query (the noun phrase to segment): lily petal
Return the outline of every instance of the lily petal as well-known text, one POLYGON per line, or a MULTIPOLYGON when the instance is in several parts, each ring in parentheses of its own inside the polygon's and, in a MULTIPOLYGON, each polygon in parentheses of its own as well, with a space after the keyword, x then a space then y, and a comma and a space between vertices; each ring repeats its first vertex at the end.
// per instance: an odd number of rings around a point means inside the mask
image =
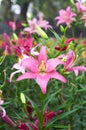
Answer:
POLYGON ((56 66, 60 64, 64 64, 64 62, 56 58, 53 58, 49 60, 46 62, 46 72, 49 72, 55 70, 56 66))
POLYGON ((78 76, 78 72, 81 71, 86 72, 86 67, 84 66, 77 66, 72 68, 75 73, 76 76, 78 76))
POLYGON ((40 87, 43 94, 46 94, 46 90, 49 79, 49 76, 46 74, 41 74, 37 76, 36 81, 40 87))
POLYGON ((50 76, 50 78, 54 78, 61 81, 62 82, 66 83, 67 81, 64 76, 63 76, 59 73, 57 71, 53 71, 49 74, 50 76))
POLYGON ((0 106, 0 111, 2 111, 2 116, 0 117, 4 117, 6 114, 6 112, 4 108, 0 106))
POLYGON ((16 71, 12 73, 11 72, 10 78, 10 82, 12 82, 12 79, 14 75, 22 71, 20 70, 18 70, 16 71))
POLYGON ((28 69, 33 72, 38 72, 38 61, 32 57, 31 57, 24 59, 21 64, 23 66, 27 69, 28 69))
POLYGON ((79 70, 77 70, 73 68, 72 69, 74 72, 76 76, 78 76, 79 70))
POLYGON ((65 66, 66 69, 72 67, 74 61, 75 55, 75 54, 72 50, 68 52, 70 53, 67 54, 67 60, 65 66))
POLYGON ((47 59, 46 48, 45 46, 42 46, 40 50, 40 52, 38 58, 39 63, 43 60, 46 64, 47 59))
POLYGON ((27 78, 32 79, 36 78, 36 74, 35 74, 31 72, 27 72, 23 74, 17 78, 17 81, 19 81, 23 79, 29 79, 27 78))

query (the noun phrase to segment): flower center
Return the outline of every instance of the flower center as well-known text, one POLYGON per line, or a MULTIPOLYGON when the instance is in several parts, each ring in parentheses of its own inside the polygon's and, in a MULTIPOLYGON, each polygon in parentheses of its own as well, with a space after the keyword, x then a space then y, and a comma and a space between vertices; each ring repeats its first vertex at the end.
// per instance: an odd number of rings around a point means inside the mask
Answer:
POLYGON ((62 58, 61 61, 66 62, 67 61, 67 57, 66 56, 62 58))
POLYGON ((67 14, 66 14, 63 16, 66 21, 70 19, 69 18, 67 14))
POLYGON ((39 72, 45 72, 46 68, 45 62, 42 60, 38 67, 39 72))

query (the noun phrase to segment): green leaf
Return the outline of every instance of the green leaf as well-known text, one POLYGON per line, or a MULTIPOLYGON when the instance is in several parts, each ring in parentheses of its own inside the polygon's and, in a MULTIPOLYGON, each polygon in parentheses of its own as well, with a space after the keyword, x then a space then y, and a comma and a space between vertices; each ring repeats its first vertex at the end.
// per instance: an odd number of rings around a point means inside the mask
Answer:
POLYGON ((0 66, 2 64, 6 56, 4 55, 0 57, 0 66))
POLYGON ((68 126, 60 125, 56 124, 52 124, 54 125, 51 125, 51 127, 56 128, 64 129, 68 129, 68 126))
POLYGON ((47 107, 50 101, 52 101, 52 100, 55 96, 57 94, 61 92, 61 89, 60 89, 54 93, 49 95, 50 96, 47 96, 45 100, 44 107, 43 111, 45 111, 45 110, 47 107))
POLYGON ((57 44, 60 43, 61 43, 61 38, 59 36, 54 30, 50 29, 49 29, 54 35, 56 37, 57 41, 55 42, 54 43, 51 48, 54 49, 57 44))
POLYGON ((28 101, 30 101, 31 104, 35 111, 38 113, 39 111, 38 107, 35 102, 33 102, 27 95, 26 97, 28 101))
POLYGON ((61 43, 61 38, 59 36, 54 30, 50 29, 49 29, 54 35, 58 41, 57 42, 57 43, 61 43))

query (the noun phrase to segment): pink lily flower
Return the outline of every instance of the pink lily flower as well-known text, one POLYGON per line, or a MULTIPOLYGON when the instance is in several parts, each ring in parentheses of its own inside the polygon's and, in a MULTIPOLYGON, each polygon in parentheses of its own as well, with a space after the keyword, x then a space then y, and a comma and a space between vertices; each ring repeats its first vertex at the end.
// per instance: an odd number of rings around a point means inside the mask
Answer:
POLYGON ((66 10, 62 9, 59 11, 59 16, 56 17, 55 20, 58 20, 57 25, 58 26, 60 25, 58 24, 65 23, 70 27, 70 23, 73 21, 75 21, 77 20, 73 17, 77 15, 71 11, 71 7, 69 5, 66 10))
POLYGON ((45 21, 41 15, 39 15, 38 25, 42 28, 44 28, 46 31, 48 28, 52 28, 52 26, 48 24, 50 23, 46 20, 45 21))
POLYGON ((10 78, 10 82, 11 82, 14 75, 20 72, 24 74, 25 72, 25 67, 22 65, 21 64, 23 60, 29 57, 29 56, 26 55, 22 53, 22 57, 19 58, 18 63, 14 64, 12 68, 13 69, 17 69, 17 71, 16 71, 12 73, 11 72, 10 78))
POLYGON ((64 54, 59 56, 60 57, 57 57, 61 59, 61 57, 64 62, 64 66, 65 70, 71 72, 69 71, 74 71, 75 75, 78 76, 79 71, 86 71, 86 67, 82 66, 74 66, 75 64, 74 65, 75 59, 75 54, 72 50, 70 51, 65 55, 64 54))
POLYGON ((17 81, 24 79, 29 79, 27 78, 31 79, 35 79, 38 84, 40 87, 43 94, 47 93, 46 92, 46 89, 48 82, 51 78, 54 78, 61 81, 62 82, 66 83, 66 79, 59 73, 55 70, 56 66, 60 64, 63 64, 63 62, 56 58, 53 58, 48 60, 47 58, 46 51, 46 47, 44 46, 42 46, 40 50, 40 52, 37 58, 37 59, 34 58, 30 56, 28 57, 30 58, 26 58, 26 59, 22 61, 22 65, 28 69, 29 69, 29 72, 26 72, 17 78, 17 81))
POLYGON ((36 27, 36 26, 40 26, 39 27, 44 29, 47 30, 48 28, 52 28, 50 24, 49 26, 49 22, 47 20, 43 20, 42 16, 41 18, 40 16, 38 20, 36 18, 32 18, 34 19, 28 21, 29 27, 27 27, 23 30, 30 33, 31 34, 38 33, 36 27))

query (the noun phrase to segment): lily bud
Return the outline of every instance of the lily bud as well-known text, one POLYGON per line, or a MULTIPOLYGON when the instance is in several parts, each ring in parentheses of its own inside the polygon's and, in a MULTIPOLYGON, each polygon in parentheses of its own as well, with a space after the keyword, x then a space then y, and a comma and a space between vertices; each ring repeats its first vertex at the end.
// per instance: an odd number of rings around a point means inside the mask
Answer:
POLYGON ((48 37, 46 33, 45 33, 43 29, 41 29, 37 24, 36 28, 38 32, 38 33, 42 38, 47 39, 48 39, 48 37))

